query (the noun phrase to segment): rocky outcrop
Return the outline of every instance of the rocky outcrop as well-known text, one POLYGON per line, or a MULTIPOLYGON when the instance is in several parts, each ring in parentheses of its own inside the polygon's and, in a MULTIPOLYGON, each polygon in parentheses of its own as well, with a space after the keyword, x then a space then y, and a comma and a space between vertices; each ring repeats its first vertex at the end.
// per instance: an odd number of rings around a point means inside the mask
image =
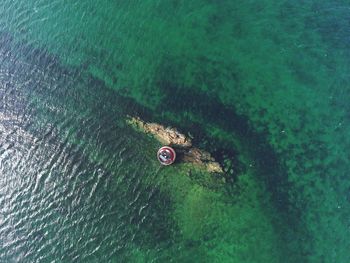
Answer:
POLYGON ((127 123, 136 128, 147 134, 151 135, 163 144, 171 146, 175 148, 180 161, 194 164, 212 173, 223 173, 223 170, 219 163, 213 158, 209 152, 200 149, 192 146, 192 140, 185 135, 181 133, 175 128, 166 127, 162 125, 155 123, 148 123, 144 121, 137 117, 130 117, 127 119, 127 123))
POLYGON ((155 123, 148 123, 141 120, 140 118, 136 117, 129 117, 127 121, 130 124, 135 127, 136 127, 146 133, 149 134, 153 135, 157 140, 163 144, 176 147, 187 148, 191 147, 192 145, 191 139, 187 137, 179 132, 174 128, 165 127, 162 125, 155 123))

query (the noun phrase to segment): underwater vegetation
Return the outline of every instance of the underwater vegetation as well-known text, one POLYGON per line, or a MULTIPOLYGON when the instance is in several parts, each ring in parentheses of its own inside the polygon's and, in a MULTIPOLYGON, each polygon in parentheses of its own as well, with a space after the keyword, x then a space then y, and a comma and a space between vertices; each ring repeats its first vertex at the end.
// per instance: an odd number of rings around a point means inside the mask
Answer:
MULTIPOLYGON (((108 154, 118 150, 104 151, 94 146, 94 134, 86 135, 87 144, 72 128, 70 143, 86 147, 85 156, 92 163, 99 163, 115 176, 115 192, 134 182, 119 183, 123 174, 144 173, 138 187, 144 189, 155 188, 164 202, 154 201, 154 217, 148 217, 144 230, 134 229, 130 222, 128 233, 140 233, 122 253, 129 262, 195 262, 287 262, 349 262, 350 233, 349 126, 350 99, 349 70, 349 4, 345 1, 243 1, 108 1, 98 4, 93 1, 76 2, 58 1, 5 1, 0 8, 0 30, 11 36, 11 45, 27 45, 41 51, 34 55, 35 59, 27 58, 27 63, 38 63, 42 54, 48 54, 77 79, 71 87, 92 109, 83 107, 92 120, 106 114, 106 123, 112 122, 114 110, 116 133, 125 134, 126 148, 138 141, 150 157, 159 144, 123 126, 126 116, 134 111, 147 120, 167 124, 194 135, 194 144, 211 152, 226 169, 227 185, 219 189, 208 184, 207 175, 193 168, 190 175, 181 163, 163 170, 152 158, 143 159, 144 154, 134 152, 138 165, 131 158, 118 165, 107 167, 108 154), (94 102, 99 96, 105 100, 106 107, 94 102), (164 224, 153 224, 158 217, 164 220, 164 224)), ((62 107, 74 112, 81 109, 67 99, 62 107)), ((36 107, 46 107, 42 101, 49 100, 38 91, 36 107)))

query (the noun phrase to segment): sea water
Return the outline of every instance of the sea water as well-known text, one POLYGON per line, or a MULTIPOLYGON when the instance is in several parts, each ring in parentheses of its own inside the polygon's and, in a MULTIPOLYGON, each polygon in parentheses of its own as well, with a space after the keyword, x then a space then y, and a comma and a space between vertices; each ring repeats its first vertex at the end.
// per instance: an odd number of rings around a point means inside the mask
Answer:
POLYGON ((350 251, 349 110, 350 93, 349 68, 349 30, 350 4, 346 1, 211 1, 207 0, 185 1, 93 1, 3 0, 0 11, 0 262, 342 262, 350 262, 350 251), (180 163, 161 168, 156 159, 156 152, 161 145, 155 140, 126 125, 127 116, 138 116, 145 120, 173 126, 194 137, 194 144, 212 153, 225 169, 224 184, 214 185, 212 176, 180 163))

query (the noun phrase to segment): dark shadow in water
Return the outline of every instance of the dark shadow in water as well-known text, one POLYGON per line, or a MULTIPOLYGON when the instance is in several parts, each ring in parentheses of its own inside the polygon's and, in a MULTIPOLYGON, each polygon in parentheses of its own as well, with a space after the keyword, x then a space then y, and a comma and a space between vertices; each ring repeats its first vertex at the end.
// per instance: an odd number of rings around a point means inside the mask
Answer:
MULTIPOLYGON (((248 148, 254 159, 254 164, 259 172, 260 177, 266 184, 273 195, 277 207, 281 211, 290 213, 288 209, 290 206, 288 195, 288 186, 287 177, 280 164, 277 155, 267 143, 265 134, 255 132, 249 124, 248 119, 236 113, 233 107, 228 107, 222 104, 215 94, 209 94, 192 89, 186 89, 174 87, 169 83, 165 82, 161 84, 165 95, 161 105, 156 110, 160 113, 165 107, 172 113, 181 115, 185 111, 191 111, 195 115, 199 116, 206 123, 214 124, 229 133, 233 133, 245 143, 244 147, 248 148)), ((224 157, 233 159, 235 164, 240 165, 234 176, 245 169, 241 163, 237 160, 237 151, 224 142, 214 141, 205 134, 203 125, 182 119, 180 123, 166 123, 169 125, 178 127, 183 131, 190 131, 194 136, 194 144, 204 147, 213 154, 219 162, 223 162, 224 157)))
MULTIPOLYGON (((115 142, 121 141, 118 137, 120 130, 115 124, 118 111, 127 114, 151 116, 151 112, 142 107, 132 99, 120 96, 114 91, 106 87, 102 81, 93 78, 79 68, 66 68, 61 65, 58 58, 51 55, 47 51, 33 48, 29 45, 15 42, 9 34, 0 32, 0 60, 7 60, 10 68, 8 85, 23 83, 27 80, 31 80, 29 84, 23 85, 23 89, 29 90, 28 94, 38 97, 43 105, 42 107, 61 106, 74 109, 78 115, 89 107, 88 124, 70 122, 62 130, 74 129, 78 137, 95 140, 106 155, 112 158, 119 149, 115 142), (40 78, 40 74, 30 72, 34 67, 44 73, 41 77, 47 77, 47 84, 40 78), (49 84, 57 84, 56 88, 49 84), (52 81, 56 76, 57 80, 52 81)), ((103 222, 106 226, 114 228, 114 232, 110 233, 114 240, 118 240, 117 235, 125 236, 126 242, 132 241, 141 247, 153 248, 164 242, 173 242, 174 231, 176 225, 168 215, 172 209, 169 197, 153 186, 144 186, 140 184, 138 189, 134 190, 140 192, 139 198, 135 201, 135 193, 123 187, 119 192, 113 191, 104 194, 102 202, 91 202, 85 205, 92 209, 98 209, 98 213, 91 220, 97 220, 101 215, 105 215, 103 222), (115 222, 104 222, 110 220, 112 214, 117 212, 124 217, 121 219, 117 218, 115 222), (128 222, 131 227, 116 228, 118 221, 128 222), (134 202, 132 207, 129 205, 134 202)), ((55 134, 52 130, 61 131, 55 127, 64 116, 63 114, 51 115, 47 112, 45 123, 53 126, 45 133, 37 127, 33 127, 28 131, 35 133, 39 137, 53 145, 59 145, 58 151, 64 149, 71 163, 79 165, 78 175, 74 175, 79 182, 73 196, 81 196, 80 191, 88 195, 88 188, 93 186, 83 183, 93 181, 88 173, 80 174, 81 170, 91 171, 98 170, 106 170, 110 163, 114 165, 110 171, 105 172, 101 180, 108 182, 115 175, 112 171, 119 170, 113 162, 106 163, 110 159, 94 162, 88 157, 83 148, 75 147, 66 142, 62 142, 62 138, 59 134, 55 134)), ((60 207, 53 207, 53 210, 60 214, 64 219, 67 215, 72 202, 68 202, 60 207)), ((140 168, 139 176, 131 177, 122 182, 129 186, 138 185, 132 180, 142 180, 142 172, 140 168)), ((70 172, 57 170, 57 178, 74 176, 70 172)), ((25 111, 30 110, 27 104, 20 109, 15 105, 10 109, 19 110, 21 115, 25 111)), ((42 115, 35 116, 35 112, 28 121, 35 122, 36 118, 41 119, 42 115)), ((16 88, 10 86, 5 89, 12 93, 16 88)), ((79 211, 75 214, 78 218, 77 223, 82 215, 79 211)), ((6 110, 9 106, 0 104, 0 108, 6 110)), ((136 160, 142 160, 142 156, 137 156, 136 160)), ((78 200, 88 200, 88 196, 84 198, 78 200)), ((42 234, 38 229, 38 238, 42 234)), ((86 224, 93 227, 91 222, 86 224)), ((76 186, 71 184, 67 188, 76 186)), ((55 203, 54 198, 50 203, 55 203)), ((87 214, 92 217, 92 212, 87 214)), ((103 243, 105 237, 101 237, 103 243)), ((56 163, 57 159, 52 160, 56 163)), ((26 120, 23 124, 27 124, 26 120)))
MULTIPOLYGON (((300 223, 301 209, 295 207, 288 194, 288 190, 291 186, 287 180, 287 176, 286 171, 279 161, 279 157, 269 145, 266 139, 267 135, 263 133, 259 133, 253 130, 247 118, 236 113, 234 106, 228 107, 222 104, 216 95, 202 92, 190 88, 186 89, 177 87, 170 83, 165 81, 161 83, 161 88, 164 92, 164 99, 157 110, 160 111, 166 107, 170 113, 181 115, 185 111, 189 111, 203 120, 203 123, 210 123, 229 133, 234 133, 241 141, 245 148, 249 149, 250 154, 253 158, 254 166, 260 179, 267 187, 272 196, 272 201, 279 214, 276 224, 280 225, 277 229, 284 229, 282 235, 285 244, 290 244, 298 238, 293 238, 302 233, 307 236, 307 231, 300 223)), ((219 162, 223 163, 224 157, 233 160, 233 164, 239 167, 234 170, 233 177, 227 179, 234 184, 237 178, 237 174, 247 168, 237 160, 237 152, 227 143, 218 141, 214 141, 205 134, 203 124, 197 123, 181 118, 180 123, 172 122, 166 124, 177 127, 183 131, 190 131, 195 137, 194 143, 202 146, 207 150, 212 153, 219 162)), ((157 120, 165 122, 161 113, 157 120)))
MULTIPOLYGON (((289 186, 285 170, 279 162, 278 156, 268 144, 266 141, 266 134, 258 133, 252 129, 247 118, 236 113, 234 107, 228 107, 222 104, 216 95, 195 90, 178 87, 166 80, 159 84, 163 93, 164 97, 161 103, 157 108, 155 113, 139 105, 131 98, 126 98, 114 91, 106 87, 103 82, 87 75, 89 87, 93 87, 88 92, 94 93, 93 89, 102 90, 105 98, 109 98, 114 97, 113 103, 108 106, 122 108, 122 111, 133 116, 138 115, 146 120, 150 120, 177 127, 184 132, 191 132, 194 136, 194 144, 203 147, 213 154, 216 159, 222 163, 227 158, 233 160, 233 176, 228 179, 233 185, 237 178, 235 176, 247 168, 237 160, 237 151, 224 142, 213 141, 204 131, 204 125, 200 123, 191 121, 181 118, 181 122, 168 121, 163 117, 164 109, 172 114, 177 114, 181 115, 186 111, 192 112, 195 115, 200 116, 204 123, 210 123, 215 125, 227 132, 231 132, 237 135, 242 141, 245 147, 249 149, 255 162, 255 166, 259 173, 260 178, 266 185, 272 195, 274 204, 284 219, 285 223, 291 224, 298 227, 299 214, 298 209, 294 209, 292 204, 289 200, 288 192, 289 186)), ((23 56, 31 63, 37 65, 41 65, 48 70, 50 67, 59 69, 59 74, 75 74, 80 75, 89 73, 83 73, 81 68, 73 69, 66 69, 61 66, 58 58, 51 55, 47 51, 36 49, 28 45, 21 44, 19 50, 13 48, 13 37, 6 33, 0 33, 0 44, 2 47, 0 52, 7 52, 7 57, 17 58, 23 56), (17 54, 11 54, 12 50, 16 50, 17 54), (12 48, 4 48, 4 46, 8 46, 12 48)), ((106 105, 96 104, 92 110, 97 112, 96 115, 109 115, 110 113, 107 108, 101 111, 106 105)), ((64 91, 64 92, 76 92, 72 88, 64 91)), ((57 90, 52 90, 53 93, 59 93, 63 91, 57 90)), ((160 239, 167 238, 168 233, 160 239)), ((145 236, 140 239, 144 240, 145 236)), ((158 242, 160 240, 155 237, 158 242)))

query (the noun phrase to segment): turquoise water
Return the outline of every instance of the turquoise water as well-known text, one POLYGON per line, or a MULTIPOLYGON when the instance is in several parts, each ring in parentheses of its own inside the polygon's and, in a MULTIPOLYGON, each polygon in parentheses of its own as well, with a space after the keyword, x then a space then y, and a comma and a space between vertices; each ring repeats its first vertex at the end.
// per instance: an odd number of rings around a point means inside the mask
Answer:
POLYGON ((0 244, 0 262, 342 262, 350 262, 350 249, 349 110, 350 89, 349 72, 349 30, 350 4, 346 1, 220 1, 105 1, 101 4, 94 1, 3 0, 0 10, 0 244), (160 144, 153 139, 128 127, 125 121, 128 115, 176 127, 193 135, 195 145, 210 151, 225 168, 225 184, 216 185, 213 176, 188 165, 180 164, 165 168, 159 166, 154 156, 160 144))

